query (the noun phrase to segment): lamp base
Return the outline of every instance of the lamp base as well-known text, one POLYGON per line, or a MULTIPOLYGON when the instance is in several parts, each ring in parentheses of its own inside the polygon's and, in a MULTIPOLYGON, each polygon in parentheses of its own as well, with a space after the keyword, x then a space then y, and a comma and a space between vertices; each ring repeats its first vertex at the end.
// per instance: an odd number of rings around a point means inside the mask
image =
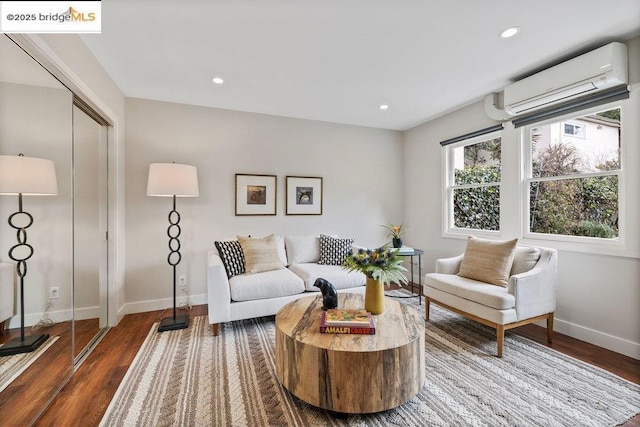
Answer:
POLYGON ((39 347, 50 337, 47 333, 42 335, 34 335, 26 336, 23 341, 20 337, 11 340, 4 344, 0 349, 0 357, 31 352, 35 351, 39 347))
POLYGON ((189 316, 185 314, 181 315, 177 315, 175 318, 171 317, 163 318, 158 328, 158 332, 182 329, 188 328, 189 324, 189 316))

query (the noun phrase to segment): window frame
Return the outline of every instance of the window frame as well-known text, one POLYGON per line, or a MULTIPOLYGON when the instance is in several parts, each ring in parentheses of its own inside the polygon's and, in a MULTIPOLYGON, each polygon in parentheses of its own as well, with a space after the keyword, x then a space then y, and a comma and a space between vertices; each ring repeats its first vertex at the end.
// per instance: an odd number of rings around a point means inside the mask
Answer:
MULTIPOLYGON (((522 185, 521 189, 522 223, 521 237, 525 240, 540 242, 561 242, 588 247, 595 247, 619 249, 625 246, 626 225, 625 192, 625 165, 626 161, 625 124, 625 100, 618 100, 575 112, 526 125, 521 128, 519 137, 522 156, 522 185), (533 182, 562 181, 573 179, 582 179, 592 177, 604 177, 606 176, 616 176, 618 181, 618 235, 614 238, 605 238, 582 236, 575 236, 559 234, 550 234, 530 231, 529 225, 531 220, 530 187, 533 182), (564 136, 564 124, 573 122, 576 118, 616 108, 620 108, 620 169, 612 171, 591 172, 557 176, 533 178, 532 173, 532 156, 530 132, 532 128, 543 126, 554 123, 560 123, 562 127, 562 135, 564 136)), ((579 138, 573 135, 565 135, 570 137, 579 138)))
MULTIPOLYGON (((455 162, 454 149, 498 138, 503 139, 503 129, 502 129, 463 139, 459 141, 442 147, 442 148, 443 193, 442 198, 446 202, 442 204, 443 212, 443 236, 463 238, 471 234, 478 236, 495 237, 500 236, 503 228, 502 219, 502 208, 500 211, 499 230, 489 230, 466 228, 455 227, 453 197, 455 189, 475 188, 498 187, 500 191, 500 198, 502 198, 502 153, 500 163, 501 167, 500 182, 455 185, 455 162)), ((502 200, 500 200, 500 207, 502 204, 502 200)))

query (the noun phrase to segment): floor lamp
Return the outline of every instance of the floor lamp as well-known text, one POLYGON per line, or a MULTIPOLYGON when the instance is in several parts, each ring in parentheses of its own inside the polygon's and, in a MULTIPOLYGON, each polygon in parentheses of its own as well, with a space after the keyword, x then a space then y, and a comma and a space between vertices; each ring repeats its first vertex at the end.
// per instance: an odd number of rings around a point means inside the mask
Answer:
POLYGON ((0 195, 18 195, 18 211, 9 216, 9 225, 17 231, 17 244, 11 247, 8 254, 10 259, 16 262, 16 271, 19 279, 20 293, 20 310, 21 320, 20 337, 12 339, 0 347, 0 356, 6 356, 30 352, 36 349, 48 339, 49 335, 44 334, 25 336, 24 280, 27 273, 27 260, 32 257, 34 250, 32 246, 27 243, 27 230, 33 223, 33 218, 31 214, 23 210, 23 196, 52 195, 57 195, 57 182, 54 162, 44 159, 25 157, 21 154, 17 156, 0 155, 0 195))
POLYGON ((180 222, 180 216, 176 209, 176 197, 198 197, 199 193, 196 166, 171 163, 152 163, 149 168, 147 191, 148 196, 173 197, 173 208, 168 214, 169 225, 167 232, 169 239, 169 254, 167 258, 168 263, 173 267, 173 316, 162 319, 157 332, 188 328, 189 318, 187 314, 177 315, 176 298, 177 284, 176 267, 181 260, 179 237, 181 233, 180 222))

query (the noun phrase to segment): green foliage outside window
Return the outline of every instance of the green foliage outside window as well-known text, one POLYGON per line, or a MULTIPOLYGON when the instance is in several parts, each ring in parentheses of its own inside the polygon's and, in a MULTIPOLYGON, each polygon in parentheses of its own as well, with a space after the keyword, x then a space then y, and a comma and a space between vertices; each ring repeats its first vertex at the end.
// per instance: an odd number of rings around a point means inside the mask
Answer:
POLYGON ((618 184, 616 176, 606 176, 531 183, 530 192, 531 222, 530 227, 531 232, 576 236, 607 238, 615 238, 618 234, 618 184))
MULTIPOLYGON (((549 234, 605 238, 614 238, 618 236, 618 176, 603 176, 574 178, 570 176, 581 172, 581 159, 574 146, 563 144, 553 144, 538 154, 532 163, 533 177, 567 177, 566 179, 533 182, 530 187, 530 231, 549 234)), ((606 160, 595 167, 598 171, 620 170, 619 154, 614 160, 606 160)), ((616 109, 597 114, 603 117, 619 120, 620 109, 616 109)), ((537 140, 535 133, 532 137, 534 145, 537 140)))
MULTIPOLYGON (((455 189, 453 194, 454 204, 454 226, 458 228, 464 228, 484 230, 499 230, 500 222, 500 189, 499 185, 482 187, 455 189)), ((500 182, 500 166, 495 165, 491 166, 477 165, 472 167, 455 171, 455 182, 460 185, 484 182, 500 182)))

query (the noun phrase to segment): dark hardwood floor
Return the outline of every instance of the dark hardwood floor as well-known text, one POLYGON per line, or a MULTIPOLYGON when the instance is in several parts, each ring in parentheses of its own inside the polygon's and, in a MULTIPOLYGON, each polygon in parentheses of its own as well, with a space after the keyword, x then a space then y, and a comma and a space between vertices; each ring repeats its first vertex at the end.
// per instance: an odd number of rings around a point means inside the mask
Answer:
MULTIPOLYGON (((164 310, 128 315, 118 325, 110 330, 77 371, 37 422, 36 426, 94 426, 98 425, 121 381, 154 322, 167 315, 164 310)), ((529 325, 507 332, 519 334, 556 350, 597 366, 635 383, 640 383, 640 361, 619 354, 558 333, 554 334, 554 344, 547 345, 545 328, 534 325, 529 325)), ((207 305, 196 306, 189 312, 190 316, 207 315, 207 305)), ((628 427, 640 427, 640 414, 622 425, 628 427)), ((29 395, 16 396, 14 402, 30 402, 33 397, 29 395)), ((10 406, 12 412, 19 405, 10 406)), ((6 413, 0 407, 0 414, 6 413)), ((5 425, 16 425, 9 423, 5 425)))

